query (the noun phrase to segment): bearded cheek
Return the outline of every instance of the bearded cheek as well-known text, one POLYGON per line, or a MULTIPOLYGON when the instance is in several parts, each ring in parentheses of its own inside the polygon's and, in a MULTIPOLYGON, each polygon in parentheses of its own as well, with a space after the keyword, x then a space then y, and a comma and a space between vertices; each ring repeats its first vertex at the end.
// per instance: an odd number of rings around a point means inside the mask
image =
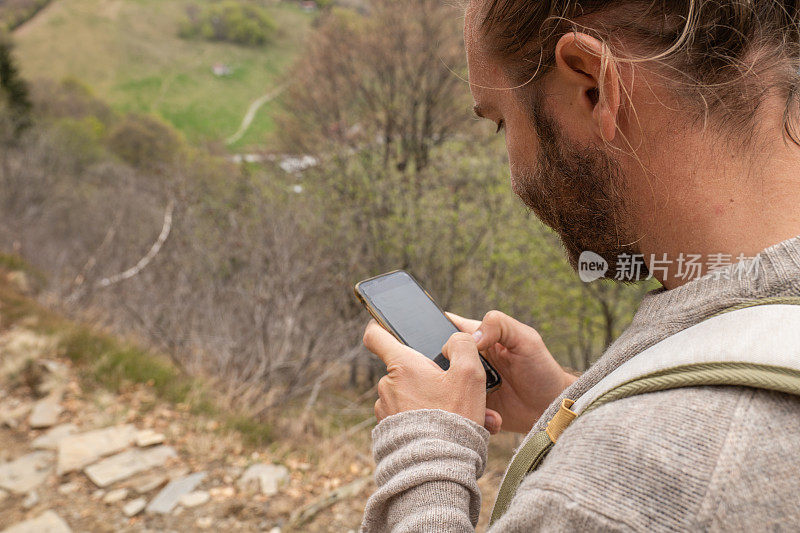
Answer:
POLYGON ((535 187, 533 177, 536 161, 531 164, 519 158, 509 154, 510 179, 512 191, 524 201, 533 192, 529 190, 535 187))
POLYGON ((505 142, 509 160, 509 165, 512 176, 528 174, 536 167, 540 153, 540 149, 538 139, 522 138, 516 133, 519 128, 515 127, 507 126, 505 137, 505 142))
POLYGON ((511 188, 515 195, 522 197, 524 191, 524 187, 514 173, 512 173, 510 178, 511 184, 511 188))

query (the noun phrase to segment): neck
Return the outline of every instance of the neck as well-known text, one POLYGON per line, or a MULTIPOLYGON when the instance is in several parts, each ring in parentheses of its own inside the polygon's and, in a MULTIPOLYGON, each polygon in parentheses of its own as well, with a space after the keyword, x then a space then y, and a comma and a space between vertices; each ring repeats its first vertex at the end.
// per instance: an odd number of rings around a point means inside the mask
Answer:
POLYGON ((778 135, 773 140, 750 150, 735 149, 705 134, 693 142, 689 139, 678 143, 690 146, 676 146, 658 184, 650 182, 651 201, 642 204, 638 217, 642 231, 639 246, 654 276, 668 289, 677 287, 721 267, 755 255, 767 247, 800 234, 800 147, 778 135), (676 165, 675 154, 696 154, 682 166, 676 165), (666 253, 667 262, 652 263, 651 258, 661 260, 666 253), (690 267, 692 257, 701 268, 690 267))

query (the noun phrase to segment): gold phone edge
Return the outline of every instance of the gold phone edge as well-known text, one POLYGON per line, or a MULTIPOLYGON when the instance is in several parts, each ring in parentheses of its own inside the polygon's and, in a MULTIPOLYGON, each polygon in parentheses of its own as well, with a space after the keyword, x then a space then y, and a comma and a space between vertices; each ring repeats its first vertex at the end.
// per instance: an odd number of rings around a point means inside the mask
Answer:
MULTIPOLYGON (((389 332, 400 342, 402 341, 397 334, 376 312, 369 301, 363 297, 359 290, 360 285, 371 280, 398 272, 402 271, 401 269, 397 269, 368 278, 357 282, 354 287, 354 293, 357 298, 367 310, 372 317, 382 327, 389 332)), ((431 301, 457 329, 459 329, 447 314, 425 288, 421 286, 414 276, 407 272, 403 271, 421 288, 431 301)), ((487 394, 496 390, 502 385, 502 378, 493 367, 489 364, 494 372, 497 383, 490 388, 486 389, 487 394)), ((488 361, 481 353, 480 355, 488 364, 488 361)))

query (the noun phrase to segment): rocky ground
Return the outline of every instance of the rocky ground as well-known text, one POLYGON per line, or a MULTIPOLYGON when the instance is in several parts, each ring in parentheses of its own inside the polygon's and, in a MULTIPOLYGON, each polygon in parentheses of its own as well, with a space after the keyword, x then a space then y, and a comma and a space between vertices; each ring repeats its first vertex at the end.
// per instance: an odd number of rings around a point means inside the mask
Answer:
POLYGON ((228 530, 235 531, 328 530, 346 531, 357 526, 371 479, 371 468, 366 457, 349 465, 344 475, 327 476, 286 452, 250 451, 235 433, 218 432, 218 422, 190 414, 187 409, 157 401, 147 386, 137 386, 121 395, 102 390, 84 390, 72 363, 58 357, 53 339, 17 326, 0 334, 0 529, 3 533, 87 531, 157 531, 228 530))
MULTIPOLYGON (((228 429, 224 407, 206 415, 195 412, 189 404, 172 403, 158 396, 152 382, 129 383, 109 391, 90 378, 90 368, 65 356, 59 345, 59 330, 50 324, 45 311, 3 284, 14 276, 0 273, 0 533, 156 531, 357 531, 365 501, 374 488, 372 477, 374 467, 369 451, 369 433, 374 423, 371 393, 358 396, 335 395, 314 407, 311 424, 290 411, 276 414, 274 433, 262 446, 249 443, 241 431, 228 429)), ((488 469, 479 483, 483 494, 483 508, 478 530, 484 530, 502 474, 518 437, 502 434, 491 439, 488 469)))

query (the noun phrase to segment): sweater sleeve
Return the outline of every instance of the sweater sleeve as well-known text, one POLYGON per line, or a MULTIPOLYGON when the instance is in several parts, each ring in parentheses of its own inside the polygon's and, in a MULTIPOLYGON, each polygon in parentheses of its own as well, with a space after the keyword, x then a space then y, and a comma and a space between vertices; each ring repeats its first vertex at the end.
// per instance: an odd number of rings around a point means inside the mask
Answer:
POLYGON ((367 502, 361 532, 395 531, 404 532, 445 531, 473 531, 478 519, 481 500, 477 480, 483 473, 486 461, 489 434, 484 428, 461 416, 441 410, 415 410, 392 415, 379 423, 373 431, 373 452, 376 463, 375 477, 377 489, 367 502))

